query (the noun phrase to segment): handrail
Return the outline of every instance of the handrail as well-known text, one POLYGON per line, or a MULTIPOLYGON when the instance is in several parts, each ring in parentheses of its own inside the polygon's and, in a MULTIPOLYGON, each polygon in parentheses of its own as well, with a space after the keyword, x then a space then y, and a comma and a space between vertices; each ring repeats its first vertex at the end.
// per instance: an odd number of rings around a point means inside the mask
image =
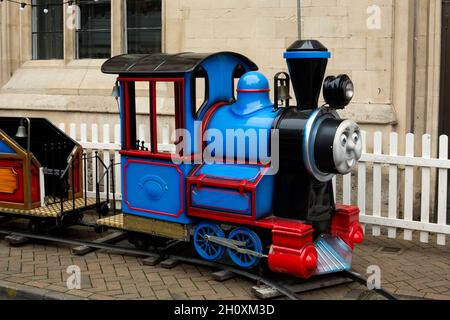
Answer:
MULTIPOLYGON (((100 187, 103 185, 106 190, 106 203, 109 208, 110 200, 110 188, 112 189, 113 195, 113 211, 116 212, 116 204, 114 168, 121 163, 116 163, 112 159, 108 165, 100 158, 98 150, 90 157, 85 153, 70 156, 67 160, 67 164, 64 169, 60 169, 62 162, 60 153, 56 155, 48 161, 45 171, 46 183, 52 184, 50 192, 53 197, 53 204, 59 204, 60 208, 60 219, 64 220, 64 212, 69 211, 68 203, 71 199, 71 211, 73 212, 79 209, 76 204, 76 198, 77 194, 82 193, 84 200, 84 206, 88 207, 88 188, 89 182, 87 178, 88 162, 89 160, 93 161, 96 169, 93 183, 96 187, 96 209, 100 218, 104 209, 101 202, 100 187), (82 183, 81 180, 78 185, 78 190, 76 190, 76 178, 78 173, 76 169, 79 164, 83 165, 83 174, 85 178, 85 182, 82 191, 81 187, 82 183), (100 176, 98 171, 103 169, 103 172, 100 176), (50 170, 48 167, 54 167, 50 170)), ((49 151, 56 151, 63 150, 64 146, 57 144, 49 144, 49 151)))
POLYGON ((113 214, 117 213, 116 212, 115 189, 114 167, 121 163, 116 163, 111 159, 108 167, 103 160, 98 156, 98 151, 95 151, 95 155, 94 157, 96 162, 95 167, 98 169, 95 171, 96 175, 96 193, 97 211, 100 219, 102 214, 102 209, 100 206, 100 184, 105 181, 104 185, 106 185, 106 202, 109 207, 110 203, 110 183, 111 187, 113 196, 113 214), (103 167, 104 171, 100 178, 98 175, 99 163, 103 167))

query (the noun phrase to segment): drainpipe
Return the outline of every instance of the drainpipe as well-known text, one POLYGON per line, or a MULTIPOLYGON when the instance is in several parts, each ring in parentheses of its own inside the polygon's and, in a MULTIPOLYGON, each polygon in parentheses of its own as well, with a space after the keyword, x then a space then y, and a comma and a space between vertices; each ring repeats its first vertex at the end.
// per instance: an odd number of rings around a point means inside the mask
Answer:
POLYGON ((302 36, 301 23, 301 0, 297 0, 297 24, 298 40, 301 40, 302 36))
POLYGON ((409 131, 414 133, 415 129, 415 123, 416 101, 416 88, 417 66, 417 50, 418 42, 417 29, 418 9, 418 4, 417 0, 414 0, 413 5, 413 46, 412 69, 413 67, 412 74, 412 87, 411 94, 412 114, 411 121, 410 125, 411 127, 409 131))

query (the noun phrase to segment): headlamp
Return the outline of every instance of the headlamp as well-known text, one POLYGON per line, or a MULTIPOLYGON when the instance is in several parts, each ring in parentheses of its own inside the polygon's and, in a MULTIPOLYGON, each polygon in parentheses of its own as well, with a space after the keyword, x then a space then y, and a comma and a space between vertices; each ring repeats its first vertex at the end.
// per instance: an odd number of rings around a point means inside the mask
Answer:
POLYGON ((342 109, 346 107, 350 103, 353 98, 354 94, 354 87, 353 83, 350 78, 346 75, 340 75, 336 76, 330 76, 325 79, 323 87, 323 92, 324 98, 326 102, 331 108, 336 109, 342 109))

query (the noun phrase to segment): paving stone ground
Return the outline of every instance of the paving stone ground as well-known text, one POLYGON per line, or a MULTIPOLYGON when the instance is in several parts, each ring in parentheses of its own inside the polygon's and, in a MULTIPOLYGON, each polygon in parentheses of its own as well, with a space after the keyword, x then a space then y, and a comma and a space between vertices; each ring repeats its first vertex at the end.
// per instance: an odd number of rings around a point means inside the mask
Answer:
POLYGON ((443 246, 436 245, 436 237, 431 235, 428 244, 420 243, 419 238, 419 234, 415 234, 413 241, 407 241, 403 240, 403 234, 399 234, 397 239, 390 239, 385 236, 375 238, 368 236, 363 244, 356 249, 353 265, 354 269, 361 273, 366 272, 368 266, 375 265, 380 267, 382 274, 382 286, 386 289, 398 295, 429 299, 441 299, 450 300, 450 244, 443 246))
MULTIPOLYGON (((81 257, 72 255, 70 247, 45 242, 31 243, 18 248, 10 247, 4 239, 0 236, 0 285, 4 286, 42 292, 55 297, 59 294, 66 298, 87 299, 197 299, 255 299, 251 292, 253 282, 240 278, 236 278, 223 282, 213 280, 209 269, 185 264, 181 264, 172 269, 165 269, 159 266, 152 267, 143 265, 140 257, 126 256, 100 251, 93 252, 81 257), (66 285, 68 277, 67 268, 73 264, 81 268, 82 281, 80 290, 69 290, 66 285)), ((367 236, 365 242, 356 248, 354 260, 354 269, 367 277, 366 271, 369 266, 377 265, 381 268, 382 286, 391 292, 408 298, 443 299, 450 300, 450 245, 440 246, 429 244, 420 244, 417 238, 413 242, 377 237, 367 236)), ((303 299, 380 299, 380 297, 359 284, 353 283, 348 285, 302 294, 303 299)), ((71 228, 65 231, 68 237, 81 237, 85 239, 100 237, 87 229, 71 228)), ((436 243, 434 237, 430 237, 430 243, 436 243)))

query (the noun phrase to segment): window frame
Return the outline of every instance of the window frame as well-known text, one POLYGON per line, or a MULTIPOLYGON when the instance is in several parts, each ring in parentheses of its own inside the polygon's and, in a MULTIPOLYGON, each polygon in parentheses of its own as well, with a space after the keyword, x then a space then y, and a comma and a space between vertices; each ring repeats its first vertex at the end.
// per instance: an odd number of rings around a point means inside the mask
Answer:
MULTIPOLYGON (((128 11, 127 0, 122 0, 123 2, 122 8, 123 8, 123 42, 123 49, 124 53, 129 54, 128 39, 128 11)), ((160 32, 161 38, 159 52, 148 52, 151 53, 162 53, 163 51, 163 28, 164 22, 163 24, 164 14, 163 10, 164 6, 164 0, 161 0, 161 26, 158 28, 154 27, 148 28, 149 27, 141 28, 134 28, 132 29, 139 30, 159 30, 160 32)))
MULTIPOLYGON (((38 29, 38 17, 40 13, 38 12, 41 8, 43 4, 37 3, 37 0, 32 0, 31 5, 32 9, 31 16, 31 60, 37 61, 54 60, 64 60, 65 37, 64 32, 65 27, 64 22, 64 6, 63 4, 64 0, 60 0, 61 4, 61 9, 59 4, 50 3, 49 6, 50 10, 62 10, 61 15, 61 31, 33 31, 38 29), (45 58, 38 57, 38 46, 34 36, 41 34, 60 34, 61 36, 62 53, 61 57, 54 57, 43 59, 45 58)), ((48 15, 48 13, 44 15, 48 15)))
POLYGON ((96 59, 106 59, 110 58, 113 54, 112 44, 113 42, 113 29, 112 25, 113 19, 113 10, 114 12, 113 4, 113 0, 100 0, 96 3, 87 3, 79 2, 81 3, 74 2, 74 5, 78 6, 77 14, 76 17, 77 21, 76 26, 78 26, 74 29, 75 55, 75 60, 96 59), (106 32, 109 30, 109 53, 108 57, 99 58, 93 57, 80 57, 80 39, 79 37, 80 33, 93 33, 97 32, 101 33, 106 32), (109 29, 81 29, 81 23, 83 11, 80 5, 95 5, 109 3, 110 13, 110 20, 108 25, 109 29))
MULTIPOLYGON (((184 108, 185 91, 185 79, 182 77, 160 78, 139 78, 119 77, 118 80, 123 88, 122 107, 122 127, 123 143, 121 155, 143 157, 157 159, 170 160, 174 156, 179 156, 175 153, 159 152, 158 147, 157 122, 157 103, 156 84, 159 82, 167 82, 174 83, 175 115, 175 129, 179 129, 184 128, 185 117, 183 112, 184 108), (149 151, 138 150, 132 146, 136 143, 136 105, 131 105, 131 98, 136 100, 135 92, 130 95, 130 82, 135 87, 136 82, 144 82, 148 83, 150 92, 149 97, 149 113, 150 145, 149 151)), ((174 144, 181 143, 179 136, 174 144)))

